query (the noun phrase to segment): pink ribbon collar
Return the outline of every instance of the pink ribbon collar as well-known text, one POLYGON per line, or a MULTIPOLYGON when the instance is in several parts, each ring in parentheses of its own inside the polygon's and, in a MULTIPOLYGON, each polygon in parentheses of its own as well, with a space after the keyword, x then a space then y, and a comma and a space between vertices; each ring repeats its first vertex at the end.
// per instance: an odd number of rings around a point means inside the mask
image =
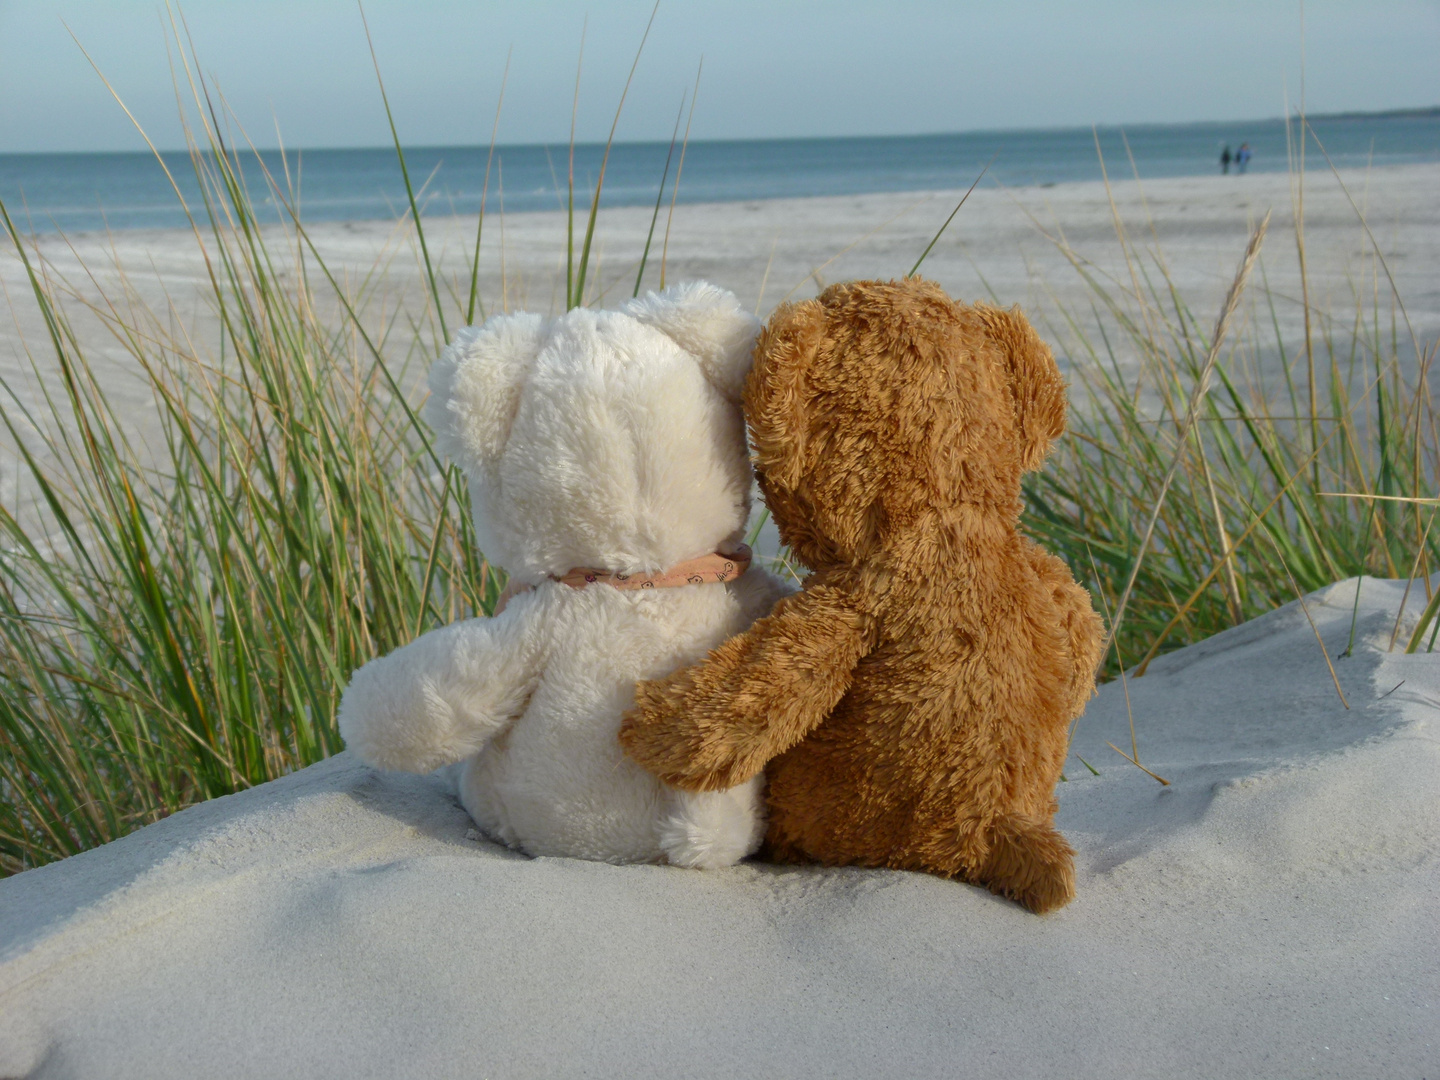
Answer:
MULTIPOLYGON (((684 561, 655 574, 628 574, 588 568, 576 568, 551 579, 576 589, 582 589, 592 584, 603 584, 621 590, 664 588, 703 584, 721 584, 735 579, 746 572, 752 562, 752 553, 748 545, 738 544, 732 552, 715 552, 684 561)), ((512 597, 532 589, 531 585, 507 585, 496 604, 494 614, 499 615, 512 597)))

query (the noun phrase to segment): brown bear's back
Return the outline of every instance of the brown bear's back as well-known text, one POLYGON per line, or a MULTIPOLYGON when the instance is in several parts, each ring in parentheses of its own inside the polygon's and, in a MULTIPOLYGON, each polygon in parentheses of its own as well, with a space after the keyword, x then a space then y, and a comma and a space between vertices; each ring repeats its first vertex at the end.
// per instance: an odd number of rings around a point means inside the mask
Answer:
POLYGON ((1089 689, 1075 686, 1076 676, 1093 658, 1081 656, 1065 631, 1073 595, 1055 589, 1053 558, 1013 533, 1000 551, 988 551, 981 570, 962 566, 948 582, 922 578, 890 585, 876 604, 882 641, 857 667, 849 691, 819 729, 768 765, 770 825, 766 843, 772 859, 912 868, 954 875, 984 855, 985 830, 998 812, 1049 816, 1053 789, 1065 756, 1069 723, 1089 689))

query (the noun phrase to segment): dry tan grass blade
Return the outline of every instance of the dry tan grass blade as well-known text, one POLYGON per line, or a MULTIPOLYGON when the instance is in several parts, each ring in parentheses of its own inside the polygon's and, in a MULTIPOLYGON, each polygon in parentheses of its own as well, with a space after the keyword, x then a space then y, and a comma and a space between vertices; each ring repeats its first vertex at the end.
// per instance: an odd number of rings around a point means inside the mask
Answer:
POLYGON ((1164 786, 1170 786, 1170 782, 1141 764, 1114 744, 1107 741, 1107 745, 1123 758, 1132 764, 1164 786))
POLYGON ((1387 651, 1393 651, 1398 635, 1402 619, 1413 583, 1418 572, 1422 558, 1426 550, 1425 544, 1435 520, 1436 514, 1432 512, 1416 551, 1416 556, 1406 580, 1406 586, 1397 613, 1391 637, 1387 646, 1387 651))
POLYGON ((1346 710, 1350 709, 1327 649, 1313 619, 1310 615, 1303 596, 1274 538, 1266 534, 1276 552, 1277 557, 1285 571, 1298 602, 1316 638, 1338 694, 1346 710))
MULTIPOLYGON (((1128 681, 1118 639, 1112 636, 1109 641, 1115 652, 1121 685, 1125 700, 1132 743, 1131 755, 1126 755, 1111 743, 1107 743, 1128 761, 1165 786, 1169 786, 1169 782, 1140 764, 1132 705, 1128 688, 1128 681)), ((1110 613, 1103 591, 1096 590, 1101 601, 1107 625, 1109 625, 1110 613)), ((1091 568, 1098 582, 1099 572, 1094 560, 1093 553, 1090 553, 1091 568)), ((1071 725, 1070 740, 1073 744, 1074 733, 1080 719, 1078 716, 1071 725)), ((1094 775, 1099 773, 1083 759, 1079 758, 1094 775)))
MULTIPOLYGON (((1111 640, 1118 635, 1129 598, 1169 490, 1186 449, 1186 445, 1200 408, 1207 394, 1229 324, 1243 292, 1268 230, 1271 214, 1268 212, 1252 233, 1216 322, 1206 359, 1191 396, 1185 417, 1177 437, 1176 451, 1165 476, 1140 542, 1131 572, 1117 604, 1109 636, 1111 640)), ((1109 650, 1107 642, 1101 657, 1109 650)))

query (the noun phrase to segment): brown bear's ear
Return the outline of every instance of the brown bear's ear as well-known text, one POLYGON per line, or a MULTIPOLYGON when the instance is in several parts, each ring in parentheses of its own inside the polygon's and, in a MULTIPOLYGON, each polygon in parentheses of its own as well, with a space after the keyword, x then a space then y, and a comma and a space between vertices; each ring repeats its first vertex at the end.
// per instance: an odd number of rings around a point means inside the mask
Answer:
POLYGON ((808 469, 807 451, 806 376, 825 335, 826 313, 818 299, 778 306, 762 331, 755 348, 754 363, 745 383, 743 404, 750 426, 757 463, 770 481, 793 490, 808 469))
POLYGON ((1001 349, 1010 388, 1017 430, 1022 442, 1021 465, 1026 472, 1039 468, 1048 454, 1052 441, 1064 433, 1066 409, 1065 385, 1049 348, 1040 338, 1018 307, 1006 310, 978 303, 974 308, 984 323, 990 337, 1001 349))

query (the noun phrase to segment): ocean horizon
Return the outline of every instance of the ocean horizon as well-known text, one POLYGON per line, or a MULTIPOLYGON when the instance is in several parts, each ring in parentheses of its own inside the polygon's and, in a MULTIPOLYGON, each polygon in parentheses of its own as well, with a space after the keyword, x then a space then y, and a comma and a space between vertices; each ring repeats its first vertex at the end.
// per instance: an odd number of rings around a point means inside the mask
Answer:
MULTIPOLYGON (((1222 148, 1249 144, 1248 172, 1277 172, 1292 167, 1299 125, 1279 119, 967 132, 954 134, 691 141, 685 149, 677 199, 682 204, 965 188, 987 169, 983 184, 1019 187, 1102 179, 1102 168, 1113 179, 1219 174, 1222 148)), ((0 194, 18 228, 37 233, 182 227, 188 219, 155 155, 143 152, 0 154, 0 194)), ((304 222, 393 219, 408 211, 404 184, 393 147, 244 151, 238 156, 253 202, 262 221, 288 220, 291 199, 304 222), (287 194, 282 200, 267 188, 267 170, 287 194)), ((486 188, 487 146, 406 147, 406 162, 427 215, 474 214, 485 204, 487 213, 565 209, 569 145, 497 144, 486 188)), ((1440 108, 1379 113, 1313 116, 1305 160, 1307 170, 1440 162, 1440 108)), ((611 146, 601 206, 655 205, 670 149, 669 142, 628 142, 611 146)), ((604 154, 604 144, 586 143, 573 147, 576 211, 587 210, 604 154)), ((197 218, 203 217, 203 201, 188 152, 168 150, 160 155, 197 218)), ((681 161, 681 146, 674 147, 663 199, 668 203, 681 161)))

